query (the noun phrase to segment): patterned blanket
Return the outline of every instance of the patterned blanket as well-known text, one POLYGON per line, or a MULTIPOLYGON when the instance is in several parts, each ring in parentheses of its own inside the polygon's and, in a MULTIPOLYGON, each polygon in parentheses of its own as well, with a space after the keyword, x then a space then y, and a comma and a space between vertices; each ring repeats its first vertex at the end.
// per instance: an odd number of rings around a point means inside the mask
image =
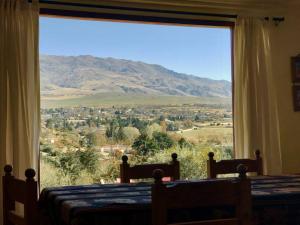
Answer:
MULTIPOLYGON (((40 210, 44 216, 48 218, 49 224, 54 225, 120 225, 151 225, 151 214, 150 210, 151 204, 151 183, 134 183, 132 184, 101 184, 47 188, 42 191, 39 202, 40 210)), ((300 176, 263 176, 251 178, 253 203, 253 220, 255 224, 270 225, 295 225, 300 224, 300 176)), ((207 209, 182 210, 175 212, 170 212, 170 221, 178 221, 183 220, 187 217, 195 217, 202 219, 212 218, 229 217, 235 209, 221 208, 207 209)), ((176 181, 179 182, 193 182, 191 181, 176 181)), ((171 181, 168 185, 172 185, 171 181)), ((205 180, 200 181, 205 183, 205 180)))

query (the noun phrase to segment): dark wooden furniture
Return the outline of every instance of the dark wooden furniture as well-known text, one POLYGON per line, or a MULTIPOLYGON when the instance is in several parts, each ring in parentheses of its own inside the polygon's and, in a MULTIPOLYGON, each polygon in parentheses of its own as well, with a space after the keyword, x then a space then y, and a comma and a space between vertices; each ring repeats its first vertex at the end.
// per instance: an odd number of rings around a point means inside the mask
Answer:
POLYGON ((38 217, 37 202, 38 194, 37 183, 34 179, 36 172, 32 169, 28 169, 25 171, 26 181, 21 180, 16 178, 12 175, 12 166, 6 165, 4 169, 5 173, 3 177, 3 215, 4 225, 38 225, 38 217), (16 210, 15 202, 22 203, 24 206, 24 214, 20 215, 16 210))
POLYGON ((128 163, 128 158, 126 155, 122 156, 122 163, 120 166, 120 173, 121 183, 130 183, 130 179, 139 179, 152 178, 152 174, 155 169, 160 169, 164 171, 165 178, 166 177, 170 177, 171 181, 178 180, 180 177, 180 169, 179 162, 177 159, 177 155, 178 154, 174 153, 171 155, 172 159, 172 160, 170 164, 163 163, 161 164, 152 164, 136 165, 131 167, 128 163))
MULTIPOLYGON (((142 225, 151 225, 151 206, 152 202, 151 193, 151 183, 142 182, 144 183, 116 184, 104 184, 82 185, 52 188, 44 189, 41 193, 39 200, 39 209, 43 214, 43 225, 46 224, 44 217, 51 218, 51 224, 59 224, 70 225, 75 223, 79 225, 95 225, 99 224, 112 225, 119 224, 142 225), (80 224, 78 221, 84 221, 80 224)), ((256 225, 289 225, 300 224, 300 217, 294 215, 299 215, 300 207, 300 175, 282 175, 280 176, 257 176, 247 177, 251 180, 252 214, 256 225)), ((196 217, 188 217, 194 219, 199 218, 199 213, 201 219, 206 219, 208 214, 212 218, 224 218, 223 209, 225 213, 229 210, 231 216, 234 212, 230 207, 220 208, 211 207, 208 209, 192 211, 196 217)), ((186 210, 178 209, 169 213, 170 221, 179 222, 185 220, 186 210)), ((175 185, 178 183, 191 183, 196 181, 188 180, 180 180, 172 182, 165 183, 169 185, 175 185)), ((211 182, 212 178, 205 180, 200 180, 195 182, 211 182)), ((233 180, 237 178, 228 178, 233 180)))
POLYGON ((247 172, 256 172, 258 176, 263 175, 263 168, 262 159, 260 156, 260 152, 261 151, 257 150, 255 151, 256 159, 242 159, 222 160, 217 162, 214 158, 214 154, 213 152, 209 152, 208 156, 209 158, 207 162, 207 172, 208 178, 216 178, 218 174, 231 174, 236 173, 236 169, 239 164, 244 164, 247 168, 247 172))
POLYGON ((192 221, 173 224, 172 225, 250 225, 251 205, 251 186, 250 181, 246 176, 246 167, 242 165, 238 165, 238 171, 240 175, 239 178, 231 180, 213 180, 205 182, 178 183, 175 185, 168 186, 162 183, 163 171, 161 170, 155 170, 153 175, 155 182, 152 186, 152 225, 167 225, 167 213, 170 209, 207 207, 228 206, 233 206, 235 209, 235 217, 224 219, 216 219, 201 221, 192 221))

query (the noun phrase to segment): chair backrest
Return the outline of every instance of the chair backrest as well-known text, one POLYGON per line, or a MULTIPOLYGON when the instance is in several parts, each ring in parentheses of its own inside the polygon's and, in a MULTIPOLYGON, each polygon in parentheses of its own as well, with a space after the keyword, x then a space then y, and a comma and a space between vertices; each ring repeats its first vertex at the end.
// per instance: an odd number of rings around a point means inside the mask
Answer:
POLYGON ((236 169, 239 164, 244 164, 247 168, 247 172, 256 172, 258 176, 259 175, 263 175, 263 170, 262 159, 260 155, 260 152, 261 151, 257 150, 255 151, 256 159, 242 159, 222 160, 217 162, 214 158, 214 154, 213 152, 209 152, 208 156, 209 158, 207 162, 207 172, 208 178, 216 178, 218 174, 231 174, 236 173, 236 169))
POLYGON ((4 225, 38 225, 38 213, 37 209, 38 193, 37 183, 34 179, 36 172, 32 169, 28 169, 25 171, 26 181, 21 180, 16 178, 12 175, 12 166, 7 165, 4 167, 5 175, 2 177, 3 181, 3 217, 4 225), (22 215, 16 212, 16 202, 24 204, 24 214, 22 215))
POLYGON ((163 184, 161 179, 163 171, 159 170, 154 170, 153 175, 155 182, 152 186, 152 225, 167 225, 167 212, 173 209, 184 209, 213 208, 218 206, 227 208, 229 206, 235 208, 235 214, 233 218, 204 220, 198 221, 191 221, 175 223, 171 225, 249 225, 251 210, 251 186, 250 181, 246 176, 246 167, 240 164, 239 169, 240 177, 233 179, 233 178, 225 180, 225 179, 206 180, 189 182, 180 182, 173 184, 163 184))
POLYGON ((177 155, 178 154, 174 153, 172 155, 171 154, 172 160, 169 164, 165 163, 159 164, 152 164, 136 165, 131 167, 128 163, 128 158, 126 155, 122 156, 122 164, 120 164, 120 173, 121 183, 130 183, 130 179, 139 179, 152 178, 152 174, 155 169, 160 169, 164 171, 165 178, 166 177, 170 177, 172 181, 177 180, 180 178, 180 169, 179 162, 177 159, 177 155))

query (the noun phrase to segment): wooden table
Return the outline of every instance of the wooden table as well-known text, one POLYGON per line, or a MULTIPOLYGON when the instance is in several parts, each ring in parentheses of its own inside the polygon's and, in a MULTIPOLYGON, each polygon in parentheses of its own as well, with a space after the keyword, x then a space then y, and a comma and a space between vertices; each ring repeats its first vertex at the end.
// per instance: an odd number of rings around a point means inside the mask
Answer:
MULTIPOLYGON (((49 188, 43 190, 40 197, 40 211, 50 219, 52 225, 99 225, 103 224, 108 225, 120 224, 129 225, 151 225, 151 184, 147 183, 138 183, 136 184, 110 184, 104 185, 98 184, 90 185, 49 188)), ((251 177, 253 202, 253 217, 256 223, 267 225, 295 225, 300 224, 300 176, 264 176, 260 177, 251 177)), ((201 209, 202 214, 220 217, 230 213, 230 209, 218 208, 220 209, 201 209)), ((180 212, 175 212, 173 217, 181 217, 180 212)), ((193 182, 191 181, 177 181, 180 182, 193 182)), ((205 183, 205 180, 200 181, 205 183)))

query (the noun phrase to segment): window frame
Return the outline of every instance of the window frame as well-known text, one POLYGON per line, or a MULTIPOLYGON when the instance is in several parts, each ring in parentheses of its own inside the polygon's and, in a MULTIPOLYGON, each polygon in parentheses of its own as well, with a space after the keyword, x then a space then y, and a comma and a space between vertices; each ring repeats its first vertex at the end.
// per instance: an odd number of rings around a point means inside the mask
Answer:
MULTIPOLYGON (((232 100, 232 109, 233 131, 233 157, 235 154, 235 136, 234 109, 234 76, 235 78, 234 69, 234 32, 235 24, 234 19, 237 17, 234 15, 220 14, 202 13, 193 13, 185 11, 172 11, 156 9, 141 9, 125 7, 115 7, 113 8, 127 10, 147 12, 165 13, 167 14, 172 13, 174 17, 164 15, 164 16, 132 15, 125 14, 121 13, 103 13, 88 11, 84 11, 68 9, 64 9, 45 7, 43 5, 40 7, 40 11, 39 15, 43 17, 49 17, 71 19, 91 20, 98 21, 123 22, 134 23, 147 24, 189 26, 195 26, 202 27, 200 26, 222 27, 226 27, 230 29, 231 39, 231 72, 232 94, 231 98, 232 100), (179 17, 183 15, 192 15, 197 16, 202 18, 200 19, 195 19, 179 17), (204 19, 205 17, 210 18, 214 19, 204 19)), ((40 186, 40 165, 39 163, 38 173, 38 180, 40 186)), ((76 3, 67 3, 70 5, 76 6, 76 3)), ((40 0, 40 2, 46 1, 48 5, 47 0, 40 0)), ((60 2, 53 2, 53 4, 57 4, 60 2)), ((40 153, 39 155, 39 161, 40 163, 40 153)), ((77 4, 82 6, 83 4, 77 4)))

